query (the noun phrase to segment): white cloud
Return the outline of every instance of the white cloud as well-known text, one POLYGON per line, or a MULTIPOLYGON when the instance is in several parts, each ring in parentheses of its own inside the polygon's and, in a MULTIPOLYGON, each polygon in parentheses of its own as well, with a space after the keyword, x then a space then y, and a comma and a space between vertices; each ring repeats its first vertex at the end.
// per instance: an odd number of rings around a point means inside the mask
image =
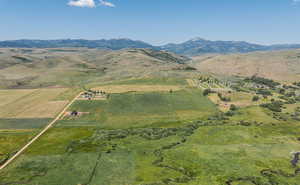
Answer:
MULTIPOLYGON (((70 0, 68 4, 70 6, 82 7, 86 7, 93 8, 97 6, 95 2, 95 0, 70 0)), ((114 7, 116 6, 112 3, 108 1, 104 0, 99 0, 100 3, 98 4, 101 6, 114 7)))
POLYGON ((70 6, 83 7, 87 7, 92 8, 96 6, 95 2, 93 1, 95 0, 72 0, 70 1, 69 1, 68 5, 70 6))
POLYGON ((100 0, 100 5, 105 6, 111 7, 115 7, 116 6, 112 3, 104 0, 100 0))

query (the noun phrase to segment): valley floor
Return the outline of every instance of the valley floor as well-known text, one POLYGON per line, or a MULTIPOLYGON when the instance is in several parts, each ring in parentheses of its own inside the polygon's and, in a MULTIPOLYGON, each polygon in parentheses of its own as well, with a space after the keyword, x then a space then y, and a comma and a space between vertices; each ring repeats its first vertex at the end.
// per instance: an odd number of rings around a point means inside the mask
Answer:
MULTIPOLYGON (((229 94, 218 95, 233 98, 231 103, 239 106, 230 116, 226 115, 218 97, 213 97, 216 102, 211 101, 212 97, 203 95, 203 90, 198 88, 180 84, 169 86, 165 84, 147 85, 126 85, 121 90, 112 86, 99 86, 93 90, 104 91, 109 95, 106 99, 76 100, 66 112, 74 112, 83 113, 76 116, 67 115, 58 120, 56 125, 35 142, 15 161, 0 173, 0 185, 56 185, 60 184, 79 185, 186 185, 298 185, 300 181, 300 166, 297 159, 297 153, 300 149, 300 122, 293 120, 290 115, 300 106, 299 102, 292 105, 288 105, 281 116, 286 115, 286 120, 280 119, 271 111, 251 101, 253 94, 242 93, 233 91, 229 94), (248 104, 238 104, 242 101, 248 104)), ((70 92, 66 91, 58 96, 55 100, 63 99, 70 100, 70 92)), ((9 142, 15 141, 19 142, 15 136, 10 138, 9 142)), ((6 121, 2 125, 13 125, 11 121, 6 121)), ((8 130, 3 131, 8 135, 14 130, 8 130)), ((265 103, 272 101, 264 98, 265 103)), ((30 130, 22 130, 25 134, 30 130)), ((0 137, 6 137, 1 132, 0 137)))

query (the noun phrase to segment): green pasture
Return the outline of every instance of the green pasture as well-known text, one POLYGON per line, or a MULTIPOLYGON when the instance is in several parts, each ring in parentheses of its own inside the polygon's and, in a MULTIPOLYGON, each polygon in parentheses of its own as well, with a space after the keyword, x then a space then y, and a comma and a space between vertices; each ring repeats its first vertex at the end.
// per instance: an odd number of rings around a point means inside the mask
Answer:
POLYGON ((98 126, 102 128, 118 128, 141 127, 153 124, 158 124, 163 125, 163 123, 167 124, 170 122, 176 122, 179 120, 191 120, 203 118, 218 112, 216 106, 205 97, 203 96, 201 91, 196 89, 184 89, 186 90, 177 91, 172 93, 166 92, 136 93, 112 94, 107 101, 89 101, 81 100, 77 101, 70 107, 70 111, 74 110, 87 113, 78 118, 72 118, 68 117, 63 120, 58 122, 58 126, 98 126))

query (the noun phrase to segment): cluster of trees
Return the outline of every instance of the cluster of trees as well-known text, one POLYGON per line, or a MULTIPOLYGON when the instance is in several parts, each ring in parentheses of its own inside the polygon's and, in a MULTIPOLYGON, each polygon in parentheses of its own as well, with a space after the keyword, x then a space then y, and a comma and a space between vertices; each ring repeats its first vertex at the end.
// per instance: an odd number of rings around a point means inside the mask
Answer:
POLYGON ((256 92, 256 94, 259 94, 265 96, 272 96, 272 92, 268 90, 264 89, 258 89, 256 92))
POLYGON ((299 121, 300 121, 300 107, 298 107, 294 110, 296 111, 291 115, 292 119, 299 121))
POLYGON ((199 81, 202 82, 215 83, 219 83, 219 80, 214 78, 206 77, 201 76, 200 78, 199 76, 199 81))
POLYGON ((191 71, 198 70, 196 68, 189 66, 187 66, 183 69, 187 71, 191 71))
POLYGON ((261 77, 253 76, 250 78, 246 78, 245 81, 252 82, 259 84, 265 85, 271 88, 273 88, 281 84, 270 79, 263 78, 261 77))
POLYGON ((293 85, 300 87, 300 82, 294 82, 293 85))
POLYGON ((236 105, 232 104, 230 106, 229 112, 228 110, 225 114, 225 116, 234 116, 236 112, 234 111, 238 110, 238 107, 236 105))
POLYGON ((267 103, 259 105, 262 107, 267 108, 272 111, 277 112, 281 112, 282 110, 282 108, 284 104, 284 102, 280 101, 272 101, 271 103, 267 103))
POLYGON ((277 120, 282 121, 287 121, 288 119, 288 115, 281 113, 277 112, 273 112, 272 117, 277 120))
POLYGON ((221 81, 218 79, 211 77, 205 77, 201 76, 200 78, 199 76, 199 80, 201 83, 206 82, 209 84, 221 84, 228 87, 232 85, 230 85, 230 82, 226 81, 221 81))

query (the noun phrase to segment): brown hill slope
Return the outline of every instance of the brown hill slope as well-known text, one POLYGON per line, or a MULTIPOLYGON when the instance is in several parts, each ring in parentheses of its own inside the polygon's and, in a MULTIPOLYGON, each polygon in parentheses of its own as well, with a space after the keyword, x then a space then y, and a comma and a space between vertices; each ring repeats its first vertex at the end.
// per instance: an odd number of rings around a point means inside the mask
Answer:
POLYGON ((245 54, 218 55, 202 56, 193 58, 193 65, 199 70, 203 72, 208 72, 221 75, 233 76, 251 76, 255 75, 259 76, 273 79, 279 81, 300 81, 300 50, 290 50, 288 51, 264 52, 256 52, 245 54))
POLYGON ((0 49, 0 87, 5 88, 43 87, 57 85, 66 86, 84 84, 97 81, 106 81, 134 77, 155 77, 175 73, 188 71, 188 65, 185 63, 190 59, 167 52, 161 51, 156 51, 149 49, 130 49, 115 51, 109 51, 94 49, 86 49, 82 48, 78 49, 65 49, 0 49))

